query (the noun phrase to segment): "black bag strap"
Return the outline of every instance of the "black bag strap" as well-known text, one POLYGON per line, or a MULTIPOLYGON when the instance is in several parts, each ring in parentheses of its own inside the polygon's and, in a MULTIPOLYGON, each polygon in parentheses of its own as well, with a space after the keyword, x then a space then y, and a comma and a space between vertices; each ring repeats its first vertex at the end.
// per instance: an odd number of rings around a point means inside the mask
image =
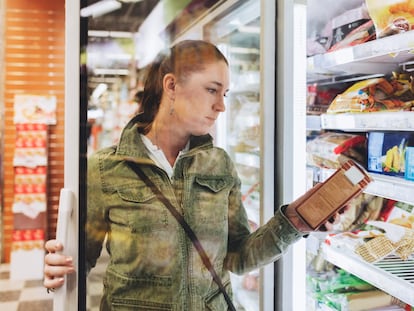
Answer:
POLYGON ((177 220, 183 228, 201 257, 202 261, 205 266, 209 271, 213 279, 216 283, 224 296, 230 311, 236 311, 236 310, 231 299, 227 293, 222 282, 220 278, 217 274, 209 258, 197 237, 194 232, 188 224, 183 217, 171 203, 162 193, 158 187, 150 180, 142 170, 138 164, 134 162, 127 162, 128 164, 141 179, 145 182, 147 186, 151 188, 154 193, 158 198, 168 209, 171 213, 177 220))

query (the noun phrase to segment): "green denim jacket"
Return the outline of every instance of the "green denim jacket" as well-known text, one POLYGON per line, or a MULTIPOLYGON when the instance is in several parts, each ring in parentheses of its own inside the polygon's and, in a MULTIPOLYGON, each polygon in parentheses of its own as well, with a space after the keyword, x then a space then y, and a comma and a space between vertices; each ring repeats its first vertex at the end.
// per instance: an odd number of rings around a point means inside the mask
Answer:
POLYGON ((135 125, 138 116, 123 129, 118 146, 102 150, 91 156, 88 163, 87 255, 87 267, 93 267, 101 251, 104 238, 108 233, 106 246, 111 258, 104 279, 104 294, 101 310, 172 310, 176 311, 227 310, 226 302, 191 242, 177 221, 126 163, 131 160, 141 164, 142 169, 181 213, 197 235, 227 290, 231 296, 230 272, 242 274, 277 260, 288 247, 303 236, 289 223, 279 208, 269 222, 251 234, 241 198, 240 181, 230 158, 224 150, 214 147, 210 135, 191 138, 189 151, 177 159, 171 180, 149 157, 135 125))

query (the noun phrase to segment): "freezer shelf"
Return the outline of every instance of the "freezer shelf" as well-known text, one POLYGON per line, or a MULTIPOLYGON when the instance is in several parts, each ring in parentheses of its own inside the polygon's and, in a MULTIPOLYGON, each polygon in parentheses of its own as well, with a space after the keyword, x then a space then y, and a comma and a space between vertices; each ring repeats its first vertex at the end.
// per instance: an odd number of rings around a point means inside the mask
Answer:
POLYGON ((325 259, 335 265, 353 274, 385 292, 410 305, 414 305, 414 256, 405 261, 395 256, 389 256, 373 264, 370 264, 364 261, 348 249, 344 249, 339 247, 333 247, 323 243, 322 249, 324 253, 325 259))
POLYGON ((414 31, 409 31, 404 33, 375 40, 351 47, 345 48, 335 51, 317 55, 308 58, 307 62, 308 74, 315 74, 368 73, 378 73, 379 69, 383 72, 391 72, 397 69, 400 64, 413 59, 412 49, 414 45, 414 31))
POLYGON ((412 131, 414 128, 414 112, 406 111, 395 111, 393 112, 381 112, 359 113, 349 113, 327 114, 321 115, 321 128, 326 129, 335 129, 347 131, 371 131, 378 130, 401 131, 412 131))
POLYGON ((398 201, 407 203, 414 206, 414 196, 412 195, 414 192, 414 182, 409 181, 402 178, 377 174, 370 173, 370 176, 375 180, 366 188, 365 192, 373 195, 380 196, 390 199, 398 201))

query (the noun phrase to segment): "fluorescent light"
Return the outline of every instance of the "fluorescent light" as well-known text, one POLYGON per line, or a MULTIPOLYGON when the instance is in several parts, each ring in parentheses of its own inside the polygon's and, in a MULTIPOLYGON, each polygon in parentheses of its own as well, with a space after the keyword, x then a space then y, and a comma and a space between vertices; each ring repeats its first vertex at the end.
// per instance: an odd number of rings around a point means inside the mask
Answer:
POLYGON ((129 70, 127 69, 106 69, 104 68, 98 69, 94 69, 93 72, 95 75, 122 75, 126 76, 130 74, 129 70))
POLYGON ((97 17, 116 10, 120 8, 121 8, 122 4, 119 2, 115 0, 103 0, 81 9, 79 14, 83 17, 97 17))
POLYGON ((134 36, 134 34, 130 32, 112 31, 91 30, 90 30, 88 30, 88 36, 91 37, 101 37, 105 38, 109 37, 114 38, 133 38, 134 36))

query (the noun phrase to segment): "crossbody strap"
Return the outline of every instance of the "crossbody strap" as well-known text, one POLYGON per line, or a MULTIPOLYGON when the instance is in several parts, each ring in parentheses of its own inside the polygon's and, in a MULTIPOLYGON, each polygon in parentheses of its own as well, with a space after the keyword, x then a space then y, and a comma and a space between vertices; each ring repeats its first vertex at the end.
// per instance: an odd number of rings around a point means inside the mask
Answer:
POLYGON ((213 279, 216 283, 224 296, 230 311, 236 311, 231 299, 227 293, 222 282, 220 278, 217 274, 209 258, 197 237, 194 232, 188 224, 183 217, 171 203, 162 193, 158 187, 152 182, 142 170, 138 164, 134 162, 127 162, 128 164, 134 171, 146 184, 154 193, 157 197, 168 209, 171 213, 177 220, 183 228, 201 257, 202 261, 205 266, 209 271, 213 279))

